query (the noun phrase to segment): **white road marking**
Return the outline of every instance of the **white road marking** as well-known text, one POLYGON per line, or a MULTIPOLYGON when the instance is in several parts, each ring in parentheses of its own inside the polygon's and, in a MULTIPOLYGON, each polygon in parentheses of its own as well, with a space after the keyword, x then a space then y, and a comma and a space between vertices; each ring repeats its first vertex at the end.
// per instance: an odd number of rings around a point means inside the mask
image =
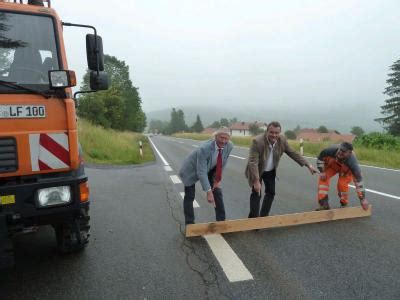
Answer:
POLYGON ((192 146, 198 148, 196 147, 200 147, 197 145, 192 145, 192 146))
POLYGON ((176 184, 182 183, 181 182, 180 178, 176 175, 171 175, 170 177, 173 183, 176 184))
MULTIPOLYGON (((199 208, 200 207, 197 201, 195 199, 193 202, 193 207, 195 208, 199 208)), ((183 200, 184 196, 184 192, 181 192, 180 194, 183 200)))
POLYGON ((225 274, 230 282, 235 282, 239 281, 252 280, 254 279, 252 275, 248 270, 243 263, 225 240, 220 234, 213 234, 209 235, 205 235, 203 236, 216 258, 225 273, 225 274))
MULTIPOLYGON (((392 198, 400 200, 400 197, 398 196, 393 195, 385 193, 384 193, 377 191, 369 189, 366 189, 366 191, 377 194, 391 198, 392 198)), ((355 186, 353 185, 349 185, 350 187, 355 188, 355 186)))
POLYGON ((245 160, 246 158, 234 155, 231 154, 228 156, 233 157, 240 159, 245 160))
POLYGON ((165 171, 173 171, 173 170, 169 165, 165 165, 164 167, 165 171))
POLYGON ((150 138, 149 139, 149 140, 152 145, 163 162, 165 166, 168 166, 169 164, 162 155, 156 147, 150 138))
MULTIPOLYGON (((360 166, 368 168, 373 168, 383 170, 396 172, 400 172, 400 169, 396 169, 386 168, 373 166, 360 164, 360 166)), ((315 157, 303 156, 307 158, 316 160, 316 158, 315 157)))
POLYGON ((183 144, 185 143, 181 141, 177 141, 181 144, 183 144))

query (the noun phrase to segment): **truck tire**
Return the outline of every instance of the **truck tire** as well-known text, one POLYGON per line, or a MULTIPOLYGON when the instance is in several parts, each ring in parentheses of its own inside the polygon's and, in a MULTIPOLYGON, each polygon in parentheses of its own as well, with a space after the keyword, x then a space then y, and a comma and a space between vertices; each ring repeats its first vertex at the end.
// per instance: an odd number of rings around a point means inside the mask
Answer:
POLYGON ((89 240, 90 232, 89 219, 88 208, 82 208, 79 216, 73 219, 60 224, 55 225, 55 230, 58 248, 60 252, 64 253, 68 253, 77 252, 83 250, 87 245, 89 240))

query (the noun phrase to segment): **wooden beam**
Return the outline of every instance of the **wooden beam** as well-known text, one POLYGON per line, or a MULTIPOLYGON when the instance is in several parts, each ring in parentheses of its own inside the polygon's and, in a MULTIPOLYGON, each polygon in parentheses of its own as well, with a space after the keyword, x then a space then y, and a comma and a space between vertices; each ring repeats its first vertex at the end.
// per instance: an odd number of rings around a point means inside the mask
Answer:
POLYGON ((258 229, 282 227, 321 222, 343 219, 371 216, 373 206, 369 205, 368 210, 364 210, 360 207, 362 206, 326 210, 322 211, 315 211, 289 214, 263 217, 242 219, 222 221, 206 223, 191 224, 186 226, 186 237, 190 237, 218 233, 223 233, 243 231, 258 229))

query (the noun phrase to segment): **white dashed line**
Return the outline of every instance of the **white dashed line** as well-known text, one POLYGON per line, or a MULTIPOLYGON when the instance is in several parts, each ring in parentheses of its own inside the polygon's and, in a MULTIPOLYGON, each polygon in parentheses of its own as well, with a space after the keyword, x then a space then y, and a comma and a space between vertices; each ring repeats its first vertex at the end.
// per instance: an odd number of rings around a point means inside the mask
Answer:
POLYGON ((173 170, 169 165, 165 165, 164 168, 165 171, 170 172, 168 171, 173 171, 173 170))
POLYGON ((176 175, 171 175, 170 177, 173 183, 176 184, 182 183, 181 182, 180 178, 176 175))
POLYGON ((190 145, 196 148, 200 146, 197 145, 190 145))
MULTIPOLYGON (((199 208, 200 207, 197 201, 195 199, 193 202, 193 207, 195 208, 199 208)), ((184 192, 181 192, 180 194, 183 200, 184 196, 184 192)))
POLYGON ((204 237, 227 277, 230 282, 244 281, 247 280, 253 280, 253 277, 240 259, 229 245, 225 240, 220 234, 204 235, 204 237))

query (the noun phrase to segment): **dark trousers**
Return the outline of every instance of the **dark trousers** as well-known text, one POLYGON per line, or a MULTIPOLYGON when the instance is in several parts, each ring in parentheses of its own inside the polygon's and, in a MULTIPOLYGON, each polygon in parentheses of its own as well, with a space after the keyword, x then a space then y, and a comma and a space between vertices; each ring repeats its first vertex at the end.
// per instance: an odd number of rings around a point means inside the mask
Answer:
MULTIPOLYGON (((193 203, 195 196, 195 185, 190 186, 185 186, 184 189, 185 194, 183 204, 184 208, 185 224, 194 224, 195 218, 194 214, 193 203)), ((225 210, 223 201, 223 197, 221 188, 214 188, 213 193, 215 203, 215 207, 216 221, 225 221, 225 210)), ((211 187, 212 187, 215 175, 215 168, 208 173, 208 177, 211 187)))
POLYGON ((260 205, 261 195, 254 190, 253 186, 252 191, 250 198, 250 212, 248 217, 251 218, 268 216, 274 199, 275 193, 275 187, 276 169, 267 172, 263 172, 261 177, 260 182, 263 181, 265 186, 265 194, 260 212, 260 205))

